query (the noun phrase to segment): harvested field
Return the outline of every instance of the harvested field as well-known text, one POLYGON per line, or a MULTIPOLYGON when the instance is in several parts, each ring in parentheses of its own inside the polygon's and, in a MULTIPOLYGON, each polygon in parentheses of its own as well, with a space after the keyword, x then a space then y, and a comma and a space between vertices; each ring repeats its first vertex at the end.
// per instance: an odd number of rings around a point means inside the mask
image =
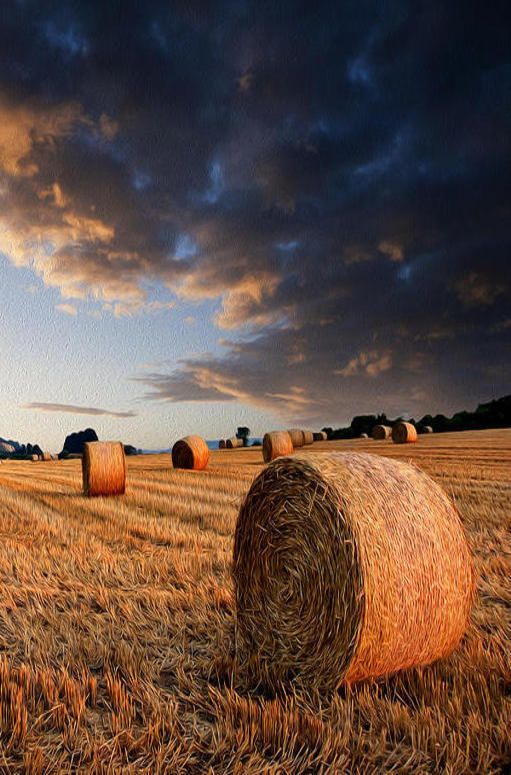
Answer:
POLYGON ((43 462, 7 461, 0 469, 0 568, 2 588, 0 603, 0 772, 286 773, 395 771, 470 773, 505 772, 511 763, 511 457, 511 430, 422 435, 415 445, 400 445, 370 440, 317 442, 300 453, 312 456, 318 451, 351 449, 413 462, 439 482, 456 500, 475 559, 479 591, 468 633, 456 654, 431 666, 339 690, 331 696, 291 691, 276 698, 251 685, 234 660, 231 566, 234 528, 240 502, 263 465, 260 448, 213 451, 206 471, 173 470, 169 455, 129 457, 125 497, 87 499, 81 493, 81 464, 78 460, 43 462))

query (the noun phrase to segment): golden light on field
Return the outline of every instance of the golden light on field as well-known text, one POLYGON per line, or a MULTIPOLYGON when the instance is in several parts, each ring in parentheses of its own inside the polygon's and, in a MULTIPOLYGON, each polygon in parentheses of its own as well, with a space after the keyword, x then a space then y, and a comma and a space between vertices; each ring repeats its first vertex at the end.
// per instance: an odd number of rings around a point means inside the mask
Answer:
POLYGON ((0 727, 3 769, 12 772, 67 772, 72 765, 86 772, 265 772, 270 764, 282 772, 399 770, 469 772, 495 772, 509 761, 511 712, 507 688, 511 671, 510 572, 511 430, 422 435, 416 445, 395 445, 388 441, 317 442, 300 453, 313 457, 317 450, 353 449, 413 462, 439 482, 457 503, 474 557, 479 590, 469 630, 459 649, 450 657, 426 668, 401 673, 380 683, 360 684, 329 698, 291 691, 277 699, 250 687, 242 666, 234 662, 231 566, 234 528, 240 503, 263 465, 260 448, 215 451, 205 471, 172 470, 170 455, 128 458, 126 496, 91 499, 83 497, 80 461, 8 462, 0 467, 0 576, 0 727))

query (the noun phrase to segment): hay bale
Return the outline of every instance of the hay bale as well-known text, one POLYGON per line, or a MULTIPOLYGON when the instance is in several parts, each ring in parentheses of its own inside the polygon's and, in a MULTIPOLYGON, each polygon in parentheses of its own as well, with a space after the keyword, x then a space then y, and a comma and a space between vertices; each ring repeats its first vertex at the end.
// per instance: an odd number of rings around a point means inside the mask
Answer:
POLYGON ((313 444, 314 438, 313 432, 305 430, 303 432, 304 441, 304 445, 309 445, 313 444))
POLYGON ((384 440, 390 437, 392 432, 392 428, 386 425, 378 424, 373 427, 372 432, 372 438, 375 440, 384 440))
POLYGON ((421 433, 427 434, 429 433, 433 433, 433 429, 432 426, 426 425, 425 426, 421 426, 421 433))
POLYGON ((314 432, 313 434, 313 438, 314 442, 327 440, 327 436, 326 432, 322 431, 318 432, 314 432))
POLYGON ((263 456, 264 462, 268 463, 278 457, 292 454, 294 450, 293 444, 290 436, 287 431, 273 431, 265 434, 263 440, 263 456))
POLYGON ((125 493, 126 475, 126 466, 124 448, 122 442, 85 442, 82 460, 83 489, 86 496, 102 496, 121 495, 125 493))
POLYGON ((287 431, 291 438, 294 448, 298 448, 304 446, 304 434, 303 430, 299 429, 289 429, 287 431))
POLYGON ((422 471, 397 460, 361 453, 321 453, 276 459, 255 479, 239 512, 235 536, 233 572, 236 594, 238 659, 245 660, 255 678, 274 688, 290 680, 321 689, 332 689, 343 683, 371 679, 442 658, 458 646, 466 627, 474 592, 474 578, 471 558, 457 510, 440 486, 422 471))
POLYGON ((369 438, 367 433, 361 433, 359 437, 361 439, 367 439, 369 438))
POLYGON ((50 453, 46 452, 45 451, 42 455, 42 460, 46 462, 49 461, 50 461, 54 458, 53 457, 50 453))
POLYGON ((205 469, 209 461, 210 451, 205 441, 202 437, 195 435, 189 435, 178 441, 174 445, 172 449, 172 459, 173 467, 177 468, 193 470, 201 470, 205 469))
POLYGON ((39 459, 39 455, 35 454, 33 454, 28 458, 33 462, 38 462, 40 458, 39 459))
POLYGON ((392 429, 392 439, 394 443, 402 444, 403 443, 412 443, 417 441, 417 432, 415 426, 406 422, 396 422, 392 429))
POLYGON ((243 444, 242 440, 235 437, 226 440, 226 448, 229 449, 234 449, 243 446, 243 444))
POLYGON ((226 441, 225 439, 221 439, 219 442, 219 449, 225 449, 226 447, 226 441))

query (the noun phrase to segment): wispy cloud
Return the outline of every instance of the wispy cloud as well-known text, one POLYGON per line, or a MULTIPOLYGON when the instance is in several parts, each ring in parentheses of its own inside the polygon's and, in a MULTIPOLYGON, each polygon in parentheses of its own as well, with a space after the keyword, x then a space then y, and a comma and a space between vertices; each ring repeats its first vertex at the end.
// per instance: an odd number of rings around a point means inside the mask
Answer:
POLYGON ((56 309, 61 312, 68 315, 72 316, 76 316, 77 314, 77 310, 75 306, 71 304, 67 303, 64 303, 56 305, 56 309))
POLYGON ((100 416, 108 416, 116 418, 129 418, 137 416, 137 413, 133 411, 122 412, 118 412, 101 408, 93 407, 84 407, 66 404, 37 402, 24 404, 22 408, 35 410, 45 412, 62 412, 74 414, 78 414, 100 416))

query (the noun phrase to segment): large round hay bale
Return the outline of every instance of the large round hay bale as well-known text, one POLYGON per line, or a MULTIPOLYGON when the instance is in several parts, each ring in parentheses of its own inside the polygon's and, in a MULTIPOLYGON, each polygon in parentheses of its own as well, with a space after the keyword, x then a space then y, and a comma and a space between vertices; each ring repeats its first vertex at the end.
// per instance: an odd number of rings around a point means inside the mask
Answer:
POLYGON ((278 458, 255 479, 239 512, 235 535, 233 572, 236 592, 238 658, 245 661, 257 679, 273 687, 291 680, 323 689, 332 689, 343 683, 376 678, 413 666, 424 665, 449 654, 459 644, 466 627, 474 591, 472 562, 457 510, 440 486, 422 471, 397 460, 361 453, 318 453, 313 456, 278 458))
POLYGON ((225 439, 221 439, 219 442, 219 449, 225 449, 226 447, 226 441, 225 439))
POLYGON ((424 434, 433 433, 433 429, 432 426, 426 425, 425 426, 421 426, 420 431, 420 432, 424 434))
POLYGON ((303 430, 299 429, 290 429, 287 431, 291 438, 294 448, 298 448, 304 446, 304 434, 303 430))
POLYGON ((304 445, 310 445, 313 443, 314 439, 313 432, 311 431, 304 430, 303 433, 304 441, 304 445))
POLYGON ((393 429, 389 426, 378 424, 373 427, 372 432, 372 438, 375 440, 384 440, 390 437, 393 429))
POLYGON ((294 450, 291 438, 287 431, 273 431, 265 434, 263 440, 263 456, 264 462, 268 463, 278 457, 292 454, 294 450))
POLYGON ((417 441, 417 432, 415 426, 410 423, 404 422, 396 422, 392 428, 392 439, 394 443, 402 444, 403 443, 412 443, 417 441))
POLYGON ((190 435, 181 439, 174 444, 172 450, 172 459, 173 467, 177 468, 195 470, 201 470, 205 469, 209 461, 209 449, 204 439, 196 435, 190 435))
POLYGON ((102 496, 121 495, 125 493, 126 475, 126 466, 124 448, 122 442, 85 442, 82 460, 83 488, 85 496, 102 496))

